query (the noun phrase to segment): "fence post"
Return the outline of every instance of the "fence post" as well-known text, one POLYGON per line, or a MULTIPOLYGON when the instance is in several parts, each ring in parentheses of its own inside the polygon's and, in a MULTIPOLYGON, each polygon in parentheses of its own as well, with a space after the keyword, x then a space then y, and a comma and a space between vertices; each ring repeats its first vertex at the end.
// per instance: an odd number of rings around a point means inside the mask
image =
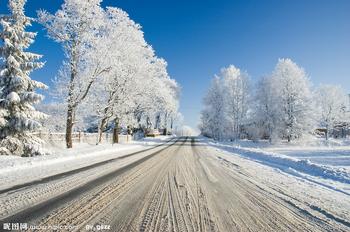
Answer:
POLYGON ((113 131, 113 143, 119 143, 119 134, 118 136, 119 130, 116 128, 114 128, 113 131))

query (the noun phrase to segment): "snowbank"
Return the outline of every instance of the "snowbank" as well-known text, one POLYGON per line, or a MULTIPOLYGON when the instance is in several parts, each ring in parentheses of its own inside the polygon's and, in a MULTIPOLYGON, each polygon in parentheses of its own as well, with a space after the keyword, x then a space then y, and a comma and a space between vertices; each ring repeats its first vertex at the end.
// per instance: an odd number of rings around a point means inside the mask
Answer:
POLYGON ((54 175, 83 167, 107 160, 119 157, 124 155, 154 147, 158 145, 166 142, 172 138, 168 136, 163 136, 156 138, 149 138, 125 144, 107 144, 93 145, 85 143, 75 144, 74 149, 64 149, 59 146, 52 146, 52 155, 29 157, 7 156, 0 156, 0 188, 17 184, 19 184, 38 179, 54 175))
POLYGON ((265 151, 260 148, 254 148, 242 147, 238 145, 231 145, 210 141, 208 139, 207 143, 215 147, 231 152, 235 153, 241 156, 261 162, 268 165, 284 169, 291 169, 288 171, 292 172, 294 170, 305 173, 311 175, 338 181, 343 183, 350 184, 350 173, 344 168, 337 168, 313 163, 308 160, 301 160, 281 154, 265 151))
MULTIPOLYGON (((311 149, 328 148, 337 149, 350 148, 350 139, 338 139, 330 138, 328 141, 323 138, 318 138, 313 136, 309 136, 302 139, 295 140, 288 142, 285 140, 273 141, 275 142, 271 143, 267 140, 263 140, 255 141, 245 139, 234 142, 230 142, 226 141, 221 143, 228 144, 228 143, 242 147, 255 148, 269 148, 273 149, 280 148, 286 148, 311 149)), ((214 141, 214 140, 207 138, 201 137, 207 140, 214 141)))

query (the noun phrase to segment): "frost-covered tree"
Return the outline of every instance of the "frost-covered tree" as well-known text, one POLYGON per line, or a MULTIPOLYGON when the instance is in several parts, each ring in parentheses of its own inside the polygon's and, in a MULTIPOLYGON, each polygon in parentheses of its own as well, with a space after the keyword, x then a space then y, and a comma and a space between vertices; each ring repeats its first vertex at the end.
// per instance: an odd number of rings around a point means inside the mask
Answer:
POLYGON ((40 21, 48 31, 49 36, 57 42, 61 43, 65 51, 66 59, 63 65, 59 78, 60 85, 58 85, 64 95, 67 106, 66 133, 66 144, 67 148, 72 148, 72 138, 73 126, 75 122, 75 117, 78 108, 88 95, 93 85, 97 79, 110 70, 110 64, 106 61, 104 52, 108 49, 102 39, 108 32, 104 27, 104 12, 100 5, 101 0, 88 0, 84 1, 78 0, 65 0, 61 8, 53 15, 45 11, 39 11, 38 16, 40 21))
POLYGON ((178 100, 173 92, 174 86, 177 86, 176 82, 172 82, 166 71, 166 62, 156 57, 153 49, 146 42, 140 25, 131 20, 126 12, 118 8, 110 7, 104 9, 100 7, 100 0, 83 1, 79 0, 65 0, 61 10, 57 11, 55 16, 43 11, 39 12, 39 18, 47 29, 50 37, 63 44, 68 59, 64 64, 56 80, 55 86, 60 98, 67 102, 66 142, 68 147, 72 146, 71 135, 78 118, 92 118, 97 120, 99 136, 98 143, 102 140, 102 132, 113 127, 114 137, 117 138, 120 127, 133 127, 145 121, 153 126, 157 116, 169 115, 177 110, 178 100), (86 110, 78 110, 82 108, 86 110))
POLYGON ((279 119, 278 118, 278 99, 277 95, 276 90, 273 85, 270 77, 263 77, 259 82, 257 87, 252 111, 253 113, 253 120, 255 128, 257 135, 261 138, 267 137, 271 143, 273 139, 278 137, 278 133, 277 128, 279 119))
POLYGON ((224 97, 222 85, 220 78, 216 76, 212 81, 211 85, 204 99, 204 103, 205 107, 201 113, 201 122, 200 129, 202 134, 206 136, 211 137, 218 140, 221 140, 225 138, 226 129, 225 110, 224 97))
POLYGON ((250 132, 253 137, 258 138, 267 138, 271 141, 277 139, 286 139, 290 141, 295 138, 299 138, 312 131, 315 121, 315 109, 313 99, 313 94, 310 88, 310 84, 305 71, 289 59, 280 59, 277 64, 273 73, 269 76, 261 79, 257 86, 253 104, 251 109, 252 115, 252 122, 250 132))
POLYGON ((315 128, 317 123, 327 129, 327 133, 326 137, 328 138, 328 131, 337 126, 341 126, 348 125, 350 120, 350 99, 339 86, 335 86, 323 85, 317 90, 315 95, 311 90, 311 85, 304 70, 290 59, 279 59, 272 74, 261 79, 254 90, 255 92, 250 92, 248 79, 246 74, 233 66, 222 69, 220 75, 216 76, 211 85, 204 99, 204 108, 201 113, 201 121, 199 126, 202 134, 215 139, 236 139, 243 136, 238 135, 243 127, 246 134, 253 139, 268 139, 271 143, 273 140, 286 139, 289 141, 300 138, 312 132, 315 128), (251 96, 252 101, 248 100, 251 96))
POLYGON ((226 68, 222 68, 220 74, 215 77, 206 96, 205 96, 204 101, 205 107, 201 115, 201 125, 200 125, 202 134, 207 135, 216 139, 238 139, 242 137, 243 128, 247 122, 247 115, 249 108, 249 101, 250 93, 248 75, 244 72, 232 65, 231 65, 226 68))
POLYGON ((307 76, 304 70, 301 68, 290 59, 279 59, 279 60, 271 77, 271 86, 274 91, 274 96, 276 105, 275 120, 276 128, 282 137, 286 138, 289 141, 296 138, 299 138, 307 133, 311 132, 312 128, 314 125, 314 114, 312 98, 312 93, 310 89, 310 84, 307 76))
POLYGON ((169 116, 176 113, 178 109, 179 87, 175 80, 170 78, 167 72, 167 64, 165 60, 161 59, 156 59, 153 65, 153 80, 152 91, 157 93, 153 97, 149 99, 151 104, 154 106, 153 110, 155 114, 155 128, 157 129, 161 128, 167 129, 168 125, 169 116))
POLYGON ((2 43, 0 50, 1 63, 0 64, 0 126, 0 154, 26 156, 33 156, 46 153, 42 149, 42 141, 30 133, 40 126, 39 120, 45 117, 46 115, 36 110, 33 105, 40 102, 44 97, 34 91, 38 89, 43 89, 48 88, 42 83, 31 79, 29 75, 34 70, 43 67, 44 63, 38 61, 42 56, 25 51, 34 41, 36 33, 25 31, 26 27, 31 25, 31 19, 24 14, 24 6, 27 0, 10 0, 8 5, 10 11, 9 15, 1 17, 0 24, 2 29, 0 36, 2 43))
POLYGON ((232 139, 239 139, 241 136, 243 127, 247 122, 247 115, 249 104, 249 98, 250 92, 248 75, 244 72, 232 65, 221 70, 220 76, 222 80, 225 108, 225 114, 227 118, 227 122, 228 130, 230 131, 229 136, 232 139))
POLYGON ((228 68, 222 68, 220 74, 215 77, 204 100, 205 108, 202 112, 201 117, 201 125, 200 125, 202 133, 216 139, 238 139, 242 137, 242 133, 247 121, 247 116, 249 108, 249 100, 250 94, 249 83, 249 79, 247 74, 231 64, 228 68))
POLYGON ((102 137, 102 133, 105 129, 109 121, 112 120, 116 123, 115 127, 119 127, 119 123, 123 115, 127 113, 132 100, 132 96, 135 91, 136 84, 142 82, 143 75, 142 74, 143 64, 148 47, 143 37, 141 27, 130 19, 127 13, 117 8, 109 7, 105 13, 105 27, 108 33, 103 39, 103 43, 109 48, 105 51, 105 56, 106 62, 110 63, 111 68, 109 72, 105 74, 105 78, 99 80, 92 93, 95 103, 96 114, 100 120, 99 125, 99 137, 98 142, 101 142, 102 137))
POLYGON ((163 123, 162 125, 164 129, 164 135, 166 135, 168 131, 168 129, 172 130, 173 128, 174 119, 176 118, 179 106, 180 88, 176 82, 175 80, 169 78, 169 79, 165 81, 166 88, 168 91, 167 95, 165 102, 165 106, 163 109, 163 123), (170 129, 169 127, 170 124, 170 129))
POLYGON ((49 116, 41 120, 40 121, 43 127, 42 129, 47 132, 58 132, 63 133, 65 130, 65 124, 66 114, 65 109, 66 111, 66 105, 62 103, 56 102, 49 102, 51 103, 39 104, 38 103, 37 109, 44 113, 48 115, 49 116))
MULTIPOLYGON (((98 120, 98 129, 99 135, 98 144, 102 139, 102 133, 112 127, 114 128, 113 132, 118 133, 119 127, 129 127, 150 128, 149 125, 155 125, 158 118, 158 125, 166 128, 170 116, 177 113, 178 101, 178 87, 176 82, 169 78, 167 71, 167 63, 162 59, 156 57, 153 49, 146 42, 140 25, 131 20, 126 12, 118 8, 108 6, 104 12, 103 29, 108 32, 98 40, 105 47, 99 47, 99 52, 103 51, 103 55, 98 57, 102 63, 110 66, 109 72, 105 72, 102 77, 96 80, 85 100, 87 107, 93 106, 93 109, 89 110, 98 120)), ((117 138, 117 133, 112 137, 117 138)))
POLYGON ((321 127, 324 127, 326 130, 326 139, 328 139, 330 131, 338 124, 347 121, 346 114, 347 109, 349 105, 349 96, 345 92, 340 86, 326 85, 321 85, 317 90, 315 95, 315 99, 317 108, 318 117, 318 121, 321 127))

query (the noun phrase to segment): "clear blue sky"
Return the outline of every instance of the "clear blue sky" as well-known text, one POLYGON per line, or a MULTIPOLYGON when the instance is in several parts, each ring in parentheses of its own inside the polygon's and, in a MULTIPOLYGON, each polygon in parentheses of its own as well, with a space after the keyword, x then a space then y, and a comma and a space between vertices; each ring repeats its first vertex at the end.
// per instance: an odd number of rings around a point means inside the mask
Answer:
MULTIPOLYGON (((288 57, 304 67, 315 85, 322 83, 339 84, 350 93, 350 0, 243 0, 239 1, 229 0, 204 0, 200 1, 182 0, 104 0, 103 5, 117 6, 125 10, 130 14, 131 18, 142 25, 147 41, 155 48, 157 55, 166 59, 169 64, 169 74, 182 85, 181 110, 185 118, 185 123, 193 127, 197 125, 202 104, 202 98, 214 74, 219 72, 221 67, 232 64, 248 72, 254 81, 262 76, 270 73, 279 58, 288 57)), ((30 50, 44 55, 44 60, 48 61, 44 69, 34 72, 33 77, 49 84, 55 75, 63 57, 61 47, 45 37, 45 33, 39 25, 34 25, 33 30, 39 31, 38 39, 30 50)), ((34 16, 37 9, 44 9, 53 12, 57 10, 61 4, 63 0, 27 0, 27 15, 34 16)), ((6 11, 7 0, 0 0, 0 14, 6 11)))

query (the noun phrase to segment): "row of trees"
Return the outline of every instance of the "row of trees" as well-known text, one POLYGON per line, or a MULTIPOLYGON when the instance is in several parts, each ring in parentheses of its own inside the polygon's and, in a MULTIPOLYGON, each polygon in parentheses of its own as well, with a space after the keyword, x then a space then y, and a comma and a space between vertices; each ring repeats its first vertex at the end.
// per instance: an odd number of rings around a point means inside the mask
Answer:
POLYGON ((85 122, 81 129, 91 126, 94 122, 98 122, 99 142, 101 142, 102 134, 110 123, 114 124, 114 128, 119 128, 121 124, 141 128, 162 127, 166 128, 177 115, 179 88, 176 82, 169 78, 167 71, 167 63, 162 59, 156 57, 154 51, 145 40, 140 26, 130 19, 127 13, 118 8, 110 7, 104 9, 100 6, 101 0, 80 1, 76 0, 66 0, 60 9, 53 15, 43 11, 39 11, 39 20, 46 28, 50 37, 62 45, 66 55, 66 59, 55 82, 55 91, 61 104, 54 104, 67 108, 66 133, 67 148, 72 147, 72 137, 73 125, 79 120, 85 122))
POLYGON ((268 139, 271 141, 277 139, 286 139, 289 141, 299 138, 306 134, 313 133, 316 128, 323 128, 326 134, 327 139, 330 131, 340 124, 345 122, 350 122, 349 107, 350 107, 349 96, 339 86, 325 85, 321 85, 318 89, 313 89, 305 71, 290 59, 280 59, 271 75, 262 78, 255 87, 252 85, 248 75, 232 65, 222 69, 220 75, 215 76, 204 100, 205 106, 201 114, 201 123, 200 127, 202 134, 220 140, 225 139, 229 139, 233 140, 242 138, 263 139, 268 139))
MULTIPOLYGON (((37 106, 40 110, 52 116, 48 118, 34 109, 33 105, 41 101, 43 97, 33 92, 38 88, 44 88, 44 85, 30 79, 29 74, 32 70, 42 67, 43 63, 33 62, 42 57, 25 51, 34 40, 35 33, 25 32, 25 27, 30 25, 30 19, 24 15, 24 8, 25 0, 9 0, 10 15, 2 18, 1 23, 3 30, 0 38, 5 42, 0 51, 3 62, 0 82, 2 91, 1 98, 0 118, 1 128, 1 147, 15 147, 8 144, 12 134, 18 139, 17 144, 27 143, 29 147, 34 141, 31 132, 37 129, 41 121, 50 131, 60 131, 65 130, 67 147, 72 148, 72 134, 75 129, 84 130, 96 126, 100 135, 98 142, 102 139, 102 132, 114 126, 116 134, 121 126, 135 127, 145 129, 165 127, 169 128, 178 115, 178 101, 180 89, 176 81, 170 78, 167 72, 167 64, 165 60, 158 58, 150 45, 145 41, 141 26, 130 19, 127 13, 118 8, 113 7, 101 8, 101 0, 65 0, 60 9, 56 13, 51 14, 44 10, 38 11, 38 20, 46 29, 50 38, 61 44, 65 55, 65 59, 54 81, 54 87, 52 91, 54 102, 37 106), (23 114, 23 119, 15 122, 10 122, 18 119, 18 114, 23 114), (34 110, 37 114, 27 113, 34 110), (18 130, 13 130, 18 124, 18 130)), ((32 150, 15 152, 11 150, 8 154, 35 155, 40 153, 38 140, 36 152, 32 150)))

